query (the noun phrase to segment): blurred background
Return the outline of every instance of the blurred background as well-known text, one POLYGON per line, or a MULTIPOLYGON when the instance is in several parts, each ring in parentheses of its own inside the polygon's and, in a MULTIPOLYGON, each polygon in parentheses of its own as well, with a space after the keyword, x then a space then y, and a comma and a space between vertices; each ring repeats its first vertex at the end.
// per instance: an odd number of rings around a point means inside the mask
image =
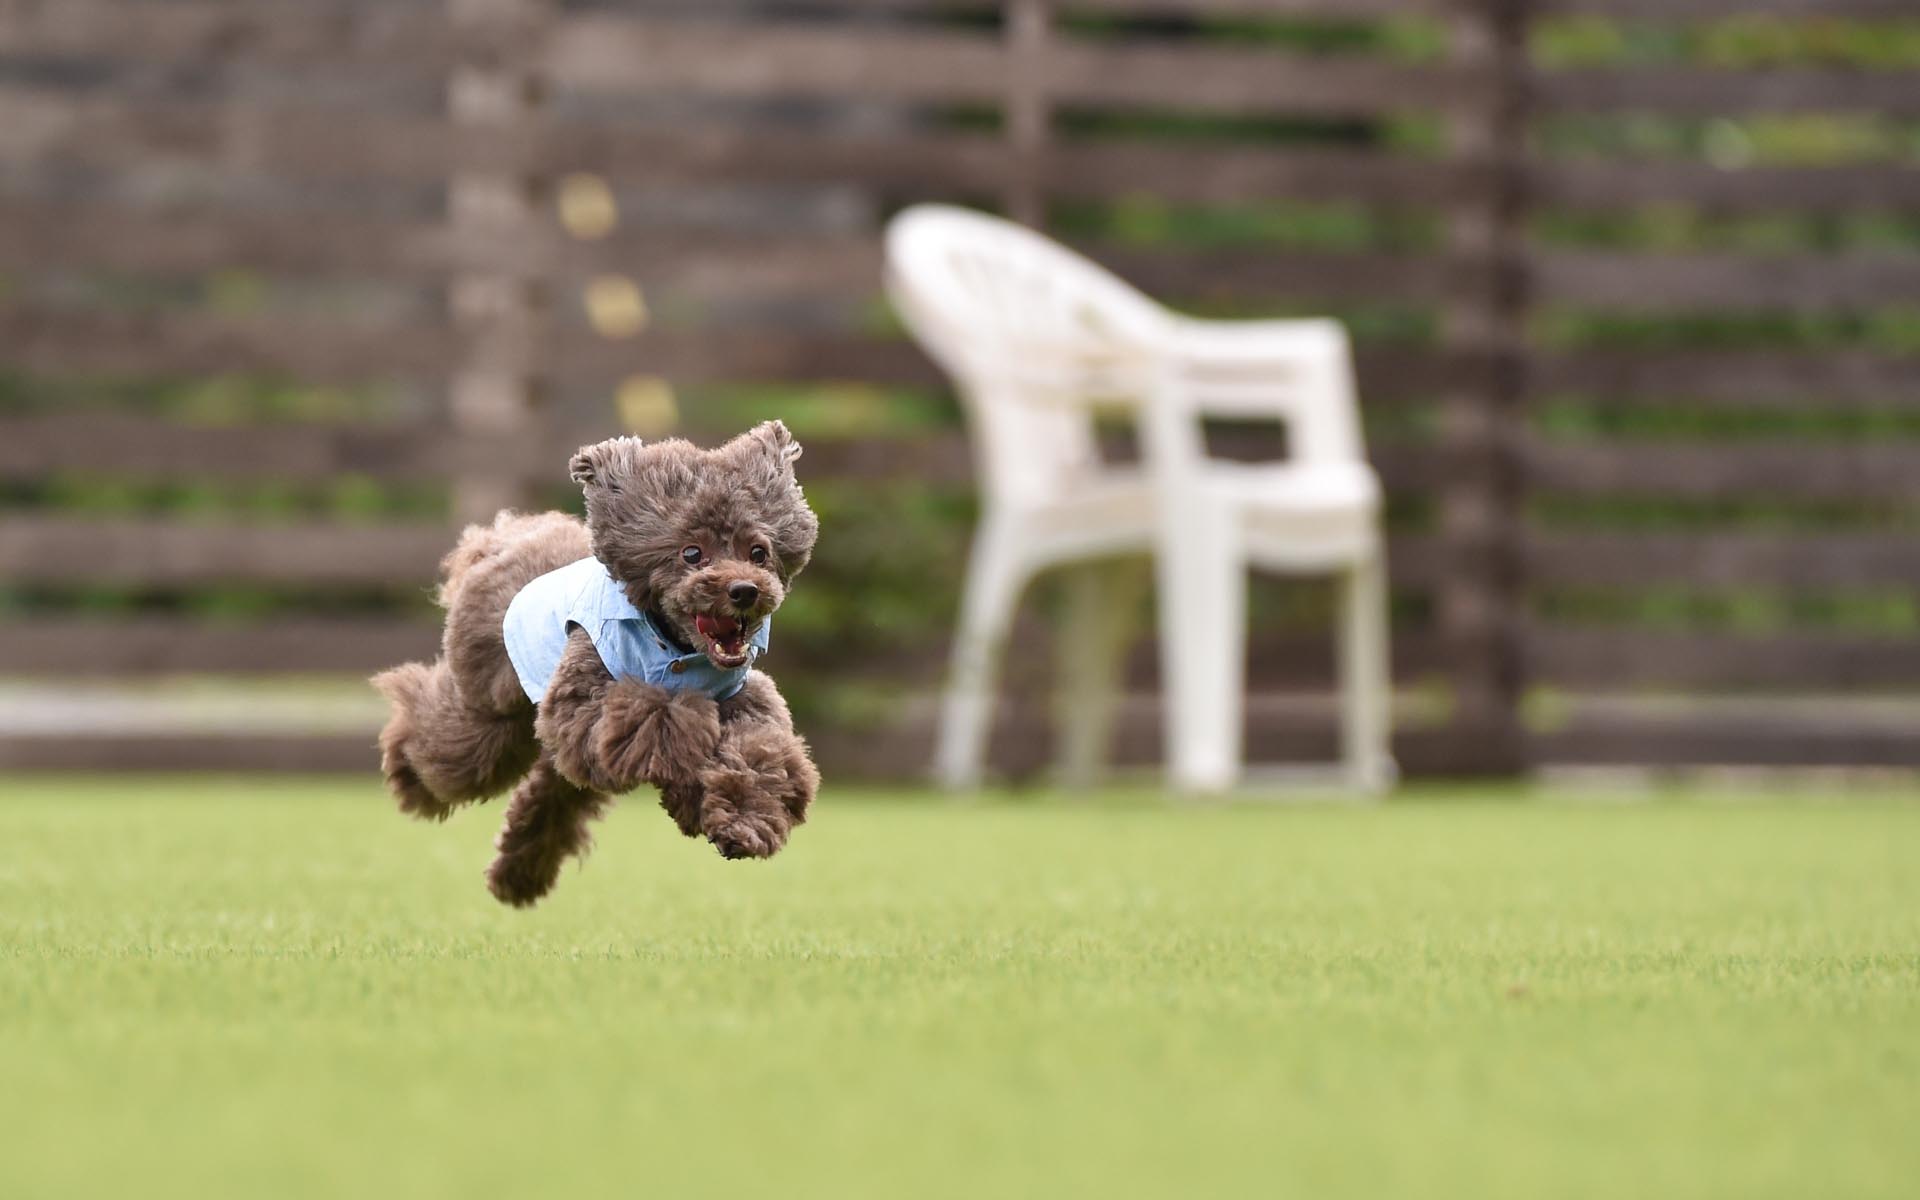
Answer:
MULTIPOLYGON (((435 648, 431 578, 459 523, 506 505, 578 507, 563 466, 574 446, 622 432, 713 441, 777 415, 807 444, 799 470, 824 531, 768 659, 830 777, 908 777, 924 772, 973 511, 971 454, 954 398, 882 300, 879 231, 892 212, 921 199, 973 204, 1039 225, 1176 307, 1211 316, 1337 315, 1355 335, 1370 451, 1389 487, 1401 762, 1409 773, 1501 774, 1580 764, 1920 765, 1920 169, 1920 22, 1909 0, 378 0, 0 0, 0 766, 373 769, 381 709, 364 674, 435 648)), ((1250 758, 1325 756, 1331 747, 1329 589, 1273 579, 1254 588, 1250 758)), ((1016 631, 994 762, 1017 777, 1047 761, 1048 633, 1061 598, 1040 585, 1016 631)), ((1154 656, 1146 624, 1128 670, 1123 759, 1157 754, 1154 656)), ((1229 451, 1258 450, 1258 438, 1221 430, 1229 451)))

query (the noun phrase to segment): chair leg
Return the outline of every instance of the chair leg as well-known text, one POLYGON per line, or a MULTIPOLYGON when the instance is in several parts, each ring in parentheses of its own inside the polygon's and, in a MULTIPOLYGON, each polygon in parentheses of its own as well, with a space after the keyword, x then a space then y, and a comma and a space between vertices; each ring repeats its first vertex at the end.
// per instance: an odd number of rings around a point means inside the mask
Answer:
POLYGON ((1376 552, 1341 576, 1338 644, 1342 715, 1341 746, 1343 769, 1351 786, 1366 793, 1390 790, 1397 778, 1397 767, 1391 754, 1391 712, 1392 690, 1389 654, 1389 605, 1383 557, 1376 552))
POLYGON ((1060 730, 1058 771, 1061 782, 1070 787, 1087 787, 1097 781, 1110 756, 1114 723, 1121 694, 1124 659, 1139 627, 1138 617, 1147 579, 1143 563, 1127 561, 1084 564, 1070 571, 1066 610, 1057 628, 1056 727, 1060 730))
POLYGON ((1241 777, 1243 746, 1247 570, 1237 543, 1228 530, 1197 523, 1157 555, 1159 632, 1168 770, 1172 786, 1186 792, 1213 792, 1233 787, 1241 777))
POLYGON ((1023 581, 1018 554, 1004 526, 984 523, 975 539, 963 594, 959 624, 954 637, 950 675, 943 702, 935 766, 936 779, 945 787, 959 789, 975 786, 980 782, 992 716, 998 661, 1023 581))

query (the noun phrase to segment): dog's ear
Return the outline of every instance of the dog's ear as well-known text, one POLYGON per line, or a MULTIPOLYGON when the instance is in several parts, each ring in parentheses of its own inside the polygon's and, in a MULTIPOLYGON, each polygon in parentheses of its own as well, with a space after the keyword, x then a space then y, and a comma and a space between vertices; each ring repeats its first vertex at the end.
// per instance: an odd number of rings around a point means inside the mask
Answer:
POLYGON ((569 461, 569 478, 585 487, 597 485, 617 489, 618 477, 622 472, 622 463, 631 463, 632 453, 642 445, 642 440, 634 437, 621 437, 582 447, 569 461))
POLYGON ((775 462, 790 467, 802 454, 803 448, 784 424, 778 418, 761 423, 743 436, 759 443, 775 462))

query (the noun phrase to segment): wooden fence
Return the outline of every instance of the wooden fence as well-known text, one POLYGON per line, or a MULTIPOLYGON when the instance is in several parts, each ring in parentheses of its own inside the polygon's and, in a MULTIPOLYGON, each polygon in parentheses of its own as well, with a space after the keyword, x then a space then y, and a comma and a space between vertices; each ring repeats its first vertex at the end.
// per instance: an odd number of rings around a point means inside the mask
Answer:
MULTIPOLYGON (((808 480, 963 490, 966 444, 951 420, 893 421, 886 397, 937 393, 939 378, 882 314, 878 231, 888 212, 920 198, 985 204, 1046 225, 1155 294, 1212 312, 1337 312, 1354 325, 1373 448, 1395 502, 1396 665, 1409 697, 1402 755, 1415 770, 1506 772, 1545 762, 1920 763, 1908 701, 1920 691, 1920 645, 1911 626, 1920 466, 1911 312, 1920 294, 1920 238, 1893 245, 1607 245, 1608 224, 1681 212, 1699 227, 1900 215, 1920 202, 1915 159, 1748 165, 1742 121, 1828 114, 1865 123, 1920 120, 1920 68, 1557 62, 1530 44, 1556 23, 1595 19, 1679 30, 1746 13, 1774 22, 1899 20, 1901 0, 845 0, 838 4, 579 5, 525 0, 0 0, 0 481, 11 501, 0 527, 0 673, 13 677, 366 671, 432 649, 435 628, 420 595, 459 518, 566 496, 557 468, 572 445, 668 414, 697 436, 725 433, 755 385, 881 410, 872 427, 808 437, 808 480), (1604 134, 1640 119, 1709 140, 1707 152, 1652 151, 1604 134), (1270 35, 1280 26, 1326 28, 1324 43, 1270 35), (1334 221, 1328 237, 1302 238, 1288 222, 1334 221)), ((0 765, 342 765, 368 763, 366 736, 0 732, 0 765)), ((805 711, 825 758, 876 774, 917 770, 927 746, 926 706, 881 705, 881 716, 826 702, 805 711)), ((1267 692, 1325 685, 1320 640, 1291 627, 1257 638, 1252 678, 1267 692)), ((1256 703, 1255 752, 1308 754, 1328 744, 1324 704, 1256 703)), ((938 645, 875 652, 855 676, 921 692, 938 680, 938 645)), ((830 522, 819 571, 856 589, 868 559, 833 550, 830 522)), ((845 656, 799 646, 785 672, 843 672, 845 656)), ((1031 762, 1032 722, 1014 719, 1000 753, 1031 762)))

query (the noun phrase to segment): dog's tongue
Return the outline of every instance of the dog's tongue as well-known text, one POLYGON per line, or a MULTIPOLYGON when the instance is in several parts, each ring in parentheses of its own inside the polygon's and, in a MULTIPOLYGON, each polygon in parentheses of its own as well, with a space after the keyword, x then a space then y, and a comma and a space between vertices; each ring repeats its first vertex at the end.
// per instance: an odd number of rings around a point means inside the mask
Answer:
POLYGON ((726 641, 739 632, 740 624, 735 618, 722 614, 698 614, 695 619, 696 629, 704 636, 719 642, 726 641))

